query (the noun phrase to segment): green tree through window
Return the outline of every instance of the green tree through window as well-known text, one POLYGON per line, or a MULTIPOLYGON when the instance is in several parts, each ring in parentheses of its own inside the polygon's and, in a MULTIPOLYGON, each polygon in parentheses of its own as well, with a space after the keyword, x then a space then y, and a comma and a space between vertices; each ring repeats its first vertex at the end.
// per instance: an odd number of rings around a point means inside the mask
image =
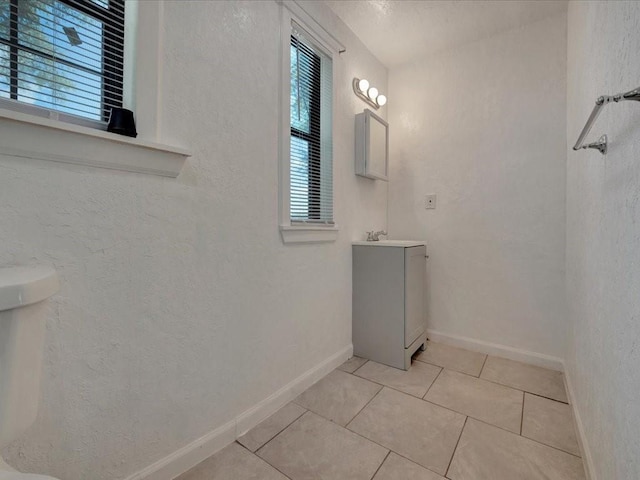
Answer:
POLYGON ((124 0, 0 0, 0 97, 97 120, 107 120, 111 107, 122 106, 122 64, 124 37, 124 0))
POLYGON ((320 198, 321 180, 320 176, 321 148, 321 113, 320 109, 321 81, 321 58, 307 45, 292 35, 290 48, 291 62, 290 74, 291 82, 290 122, 291 126, 290 163, 290 216, 292 220, 319 220, 321 215, 320 210, 320 198))

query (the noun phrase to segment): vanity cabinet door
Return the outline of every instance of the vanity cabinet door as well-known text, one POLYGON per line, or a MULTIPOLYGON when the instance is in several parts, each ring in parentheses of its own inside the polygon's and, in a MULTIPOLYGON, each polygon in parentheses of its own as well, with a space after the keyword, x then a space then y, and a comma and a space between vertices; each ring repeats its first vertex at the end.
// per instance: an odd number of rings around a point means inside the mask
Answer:
POLYGON ((425 284, 426 268, 425 264, 426 254, 426 246, 417 246, 415 247, 405 248, 405 348, 410 346, 425 330, 425 284))

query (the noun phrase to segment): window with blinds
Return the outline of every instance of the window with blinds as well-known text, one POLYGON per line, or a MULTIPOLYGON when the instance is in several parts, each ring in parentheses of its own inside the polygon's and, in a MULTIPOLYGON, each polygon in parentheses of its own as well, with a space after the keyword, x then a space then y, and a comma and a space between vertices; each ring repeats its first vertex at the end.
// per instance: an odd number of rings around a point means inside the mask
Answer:
MULTIPOLYGON (((121 107, 123 94, 124 14, 124 0, 0 0, 0 97, 14 101, 16 105, 26 104, 101 122, 107 121, 112 107, 121 107)), ((11 105, 5 101, 2 106, 11 105)))
POLYGON ((332 59, 306 37, 302 30, 294 25, 292 30, 290 50, 290 76, 291 80, 290 101, 290 219, 292 224, 333 224, 332 132, 332 59))

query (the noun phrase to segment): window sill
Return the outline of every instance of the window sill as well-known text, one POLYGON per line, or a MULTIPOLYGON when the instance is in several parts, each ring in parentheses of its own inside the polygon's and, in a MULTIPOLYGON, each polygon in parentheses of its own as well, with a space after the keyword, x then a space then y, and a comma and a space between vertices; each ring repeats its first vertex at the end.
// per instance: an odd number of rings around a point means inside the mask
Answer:
POLYGON ((329 227, 300 226, 282 225, 281 224, 280 229, 283 241, 286 244, 299 243, 318 243, 333 242, 337 240, 339 229, 337 226, 329 227))
POLYGON ((4 109, 0 109, 0 154, 42 160, 74 164, 177 178, 190 152, 182 148, 159 144, 139 139, 123 136, 100 130, 71 124, 4 109))

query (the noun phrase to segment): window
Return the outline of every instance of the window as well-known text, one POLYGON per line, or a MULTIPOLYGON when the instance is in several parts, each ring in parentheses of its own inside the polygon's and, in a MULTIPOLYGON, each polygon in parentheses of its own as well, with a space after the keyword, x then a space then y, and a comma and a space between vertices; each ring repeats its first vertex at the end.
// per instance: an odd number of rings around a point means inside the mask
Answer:
POLYGON ((288 155, 287 172, 288 193, 285 223, 292 227, 329 228, 334 226, 333 207, 332 144, 332 58, 316 41, 294 22, 292 26, 286 58, 288 59, 288 86, 287 90, 289 102, 287 110, 288 136, 286 143, 289 149, 282 154, 288 155))
POLYGON ((14 102, 2 102, 1 106, 20 110, 26 104, 98 122, 107 122, 111 107, 121 107, 123 95, 124 11, 124 0, 0 0, 0 97, 14 102))
POLYGON ((0 153, 28 160, 34 159, 170 177, 178 176, 190 152, 181 146, 162 144, 158 129, 159 74, 161 70, 162 30, 165 2, 155 1, 93 0, 89 2, 76 0, 0 0, 0 53, 0 91, 0 153), (110 106, 119 104, 123 95, 125 105, 135 100, 137 115, 144 121, 137 123, 138 139, 104 132, 106 115, 110 106), (30 99, 21 88, 29 85, 22 76, 11 79, 11 70, 19 74, 26 70, 13 62, 24 50, 52 68, 41 73, 33 64, 31 76, 47 78, 55 88, 50 88, 48 98, 46 86, 36 85, 30 99), (54 83, 65 79, 58 70, 66 71, 67 62, 87 64, 83 57, 100 58, 92 67, 101 75, 92 88, 85 86, 87 80, 77 81, 74 76, 65 80, 74 82, 76 89, 63 89, 54 83), (76 90, 96 92, 92 114, 85 106, 73 109, 78 103, 65 104, 62 100, 69 101, 86 96, 75 94, 76 90), (42 18, 55 18, 54 25, 65 27, 62 11, 73 15, 74 30, 54 34, 42 18), (23 45, 23 24, 30 25, 42 42, 38 48, 23 45), (124 82, 121 68, 116 68, 111 60, 116 58, 122 63, 122 41, 111 41, 116 37, 124 41, 125 60, 124 82), (25 11, 32 13, 29 22, 16 14, 25 11), (122 30, 124 5, 126 22, 124 35, 122 30), (93 29, 85 26, 91 22, 89 17, 94 18, 93 29), (12 90, 20 97, 11 99, 12 90), (101 40, 98 45, 91 35, 101 40), (23 10, 26 3, 31 9, 23 10), (41 52, 39 58, 33 50, 41 52), (54 89, 59 94, 50 95, 54 89), (75 47, 85 49, 76 52, 75 47), (55 60, 46 55, 56 56, 55 60))

